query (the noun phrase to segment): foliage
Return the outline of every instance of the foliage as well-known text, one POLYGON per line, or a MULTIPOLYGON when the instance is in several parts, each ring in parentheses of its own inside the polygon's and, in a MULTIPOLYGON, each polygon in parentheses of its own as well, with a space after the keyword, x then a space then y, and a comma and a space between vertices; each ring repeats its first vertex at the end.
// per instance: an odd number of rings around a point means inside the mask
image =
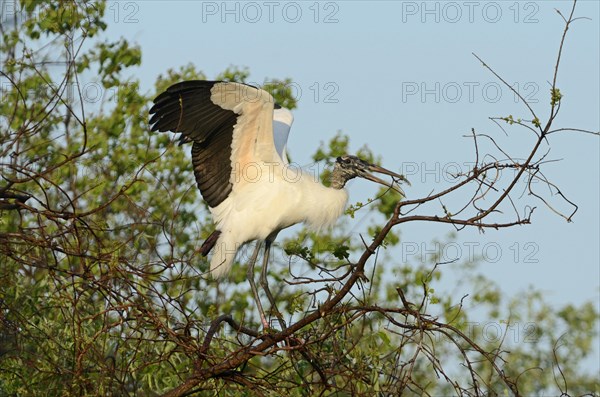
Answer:
MULTIPOLYGON (((134 72, 141 64, 141 50, 125 39, 112 42, 96 38, 106 28, 104 2, 20 1, 19 17, 0 25, 2 53, 0 119, 0 257, 0 395, 152 395, 190 391, 208 395, 287 394, 291 395, 456 394, 520 394, 600 393, 600 385, 593 374, 585 374, 578 363, 592 352, 599 315, 593 303, 552 308, 539 291, 531 290, 509 300, 497 284, 479 275, 473 262, 439 266, 437 258, 421 263, 404 263, 384 248, 399 244, 401 237, 387 220, 398 219, 402 196, 383 189, 369 203, 354 203, 336 229, 317 234, 304 229, 276 246, 276 265, 270 269, 271 288, 290 328, 269 336, 257 332, 258 322, 245 277, 244 262, 250 252, 243 252, 227 280, 217 282, 206 277, 207 261, 196 252, 213 227, 195 186, 187 151, 177 147, 173 136, 148 132, 147 113, 152 98, 175 81, 207 78, 190 63, 158 77, 152 93, 142 93, 134 72), (436 292, 449 273, 462 272, 462 280, 475 291, 469 299, 436 292), (349 234, 349 226, 356 211, 369 211, 368 238, 349 234), (477 307, 502 335, 483 332, 466 303, 477 307), (47 66, 49 61, 62 65, 60 70, 47 66), (375 251, 381 255, 367 262, 375 251)), ((314 162, 326 162, 349 151, 349 138, 340 132, 315 153, 314 162)), ((265 86, 283 106, 296 107, 288 78, 266 80, 265 86)), ((215 79, 247 81, 250 71, 231 66, 215 79)), ((357 154, 373 162, 380 162, 365 145, 357 154)), ((563 103, 559 89, 552 87, 551 106, 563 103)), ((448 222, 460 211, 445 215, 448 222)))

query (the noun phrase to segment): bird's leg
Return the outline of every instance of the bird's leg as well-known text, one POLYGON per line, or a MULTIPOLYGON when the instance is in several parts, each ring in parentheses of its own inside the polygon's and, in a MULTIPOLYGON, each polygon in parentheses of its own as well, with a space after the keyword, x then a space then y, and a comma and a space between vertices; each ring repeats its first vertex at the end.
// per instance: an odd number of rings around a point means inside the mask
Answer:
POLYGON ((258 255, 261 246, 261 242, 257 240, 256 246, 249 263, 247 273, 247 278, 250 284, 253 296, 257 306, 262 324, 264 329, 268 329, 269 325, 266 319, 262 305, 259 297, 257 288, 254 279, 254 268, 258 255))
POLYGON ((275 301, 270 291, 268 284, 267 275, 268 271, 267 270, 271 245, 273 241, 266 240, 264 255, 263 260, 263 265, 261 271, 260 283, 271 305, 271 311, 275 313, 276 317, 277 317, 282 330, 286 328, 286 324, 284 320, 282 315, 277 308, 275 301))

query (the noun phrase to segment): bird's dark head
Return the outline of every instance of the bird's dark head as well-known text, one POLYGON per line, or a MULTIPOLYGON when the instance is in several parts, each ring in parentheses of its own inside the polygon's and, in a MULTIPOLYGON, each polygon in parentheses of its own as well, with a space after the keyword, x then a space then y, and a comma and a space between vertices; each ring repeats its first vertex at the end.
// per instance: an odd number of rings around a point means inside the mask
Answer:
POLYGON ((348 180, 358 177, 370 180, 391 188, 399 192, 404 196, 404 193, 397 183, 400 181, 410 184, 404 176, 388 170, 384 168, 368 162, 352 155, 345 155, 337 158, 332 174, 331 187, 340 189, 343 188, 348 180), (392 182, 384 181, 372 173, 377 173, 392 176, 392 182))

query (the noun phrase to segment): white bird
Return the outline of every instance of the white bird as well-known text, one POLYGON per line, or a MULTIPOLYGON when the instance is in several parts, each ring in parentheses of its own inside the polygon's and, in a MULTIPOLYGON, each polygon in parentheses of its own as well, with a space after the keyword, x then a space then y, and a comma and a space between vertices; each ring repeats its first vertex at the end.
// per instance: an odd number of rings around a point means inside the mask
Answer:
MULTIPOLYGON (((154 99, 154 105, 150 110, 152 131, 168 131, 181 133, 180 144, 192 142, 192 159, 197 185, 211 212, 216 229, 203 244, 201 251, 205 256, 214 248, 210 264, 210 274, 216 278, 227 274, 241 245, 258 240, 250 261, 247 274, 263 326, 269 328, 254 280, 254 266, 263 240, 265 245, 260 282, 273 308, 275 303, 267 283, 267 266, 270 247, 280 230, 302 222, 315 230, 333 225, 343 212, 349 196, 344 188, 346 181, 359 176, 401 191, 395 181, 387 182, 369 173, 382 173, 408 183, 403 176, 349 155, 338 157, 333 168, 330 187, 323 186, 318 178, 289 165, 286 150, 287 140, 293 117, 290 111, 275 104, 272 96, 266 91, 242 83, 195 80, 174 84, 154 99)), ((275 308, 275 311, 283 327, 284 322, 275 308)))

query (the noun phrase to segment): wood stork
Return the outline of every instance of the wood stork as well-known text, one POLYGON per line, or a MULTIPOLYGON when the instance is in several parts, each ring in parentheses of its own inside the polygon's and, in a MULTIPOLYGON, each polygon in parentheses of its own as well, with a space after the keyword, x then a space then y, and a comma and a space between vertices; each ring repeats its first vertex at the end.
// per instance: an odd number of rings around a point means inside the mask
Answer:
POLYGON ((290 168, 286 152, 287 139, 293 120, 291 112, 275 104, 272 96, 263 90, 243 83, 195 80, 176 83, 155 98, 150 121, 152 131, 181 133, 179 143, 192 142, 192 159, 197 185, 212 214, 216 229, 202 245, 201 254, 206 255, 214 248, 210 264, 210 274, 216 278, 225 275, 229 270, 240 247, 244 244, 254 240, 258 242, 249 263, 247 275, 263 326, 269 328, 254 280, 254 266, 263 240, 265 245, 260 282, 276 314, 284 326, 267 283, 267 266, 270 248, 279 231, 302 221, 314 230, 333 225, 344 210, 349 196, 344 188, 347 181, 356 177, 362 177, 399 190, 396 181, 407 181, 403 176, 349 155, 338 157, 333 168, 330 187, 325 187, 315 176, 300 172, 298 168, 290 168), (392 182, 387 182, 371 174, 372 171, 392 176, 392 182))

